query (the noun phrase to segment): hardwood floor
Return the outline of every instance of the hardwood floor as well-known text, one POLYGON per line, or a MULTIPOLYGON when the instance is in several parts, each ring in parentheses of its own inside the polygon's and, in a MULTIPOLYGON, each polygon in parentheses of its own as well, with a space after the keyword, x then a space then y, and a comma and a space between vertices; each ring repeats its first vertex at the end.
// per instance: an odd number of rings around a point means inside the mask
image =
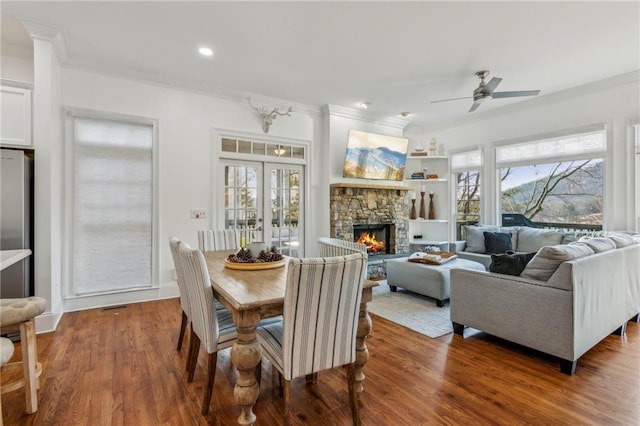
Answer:
MULTIPOLYGON (((421 425, 425 424, 474 425, 638 425, 640 417, 640 323, 628 323, 626 337, 610 336, 579 359, 575 376, 561 374, 556 359, 468 329, 464 339, 452 334, 436 339, 428 338, 373 315, 372 337, 368 341, 371 356, 366 368, 365 391, 361 398, 361 417, 363 425, 421 425)), ((120 309, 82 311, 65 314, 56 332, 38 336, 38 350, 43 369, 40 384, 38 413, 25 415, 23 394, 20 390, 2 395, 4 425, 235 425, 239 412, 233 400, 234 372, 230 365, 229 349, 220 353, 211 411, 206 417, 200 414, 206 368, 206 357, 202 349, 193 383, 186 383, 185 365, 188 344, 184 344, 181 352, 175 350, 180 322, 180 308, 177 298, 131 305, 120 309)), ((303 378, 292 383, 294 419, 298 424, 323 425, 350 425, 351 421, 345 369, 319 373, 318 384, 306 386, 303 378)), ((282 424, 283 400, 274 372, 267 361, 263 361, 263 375, 260 396, 254 409, 260 425, 282 424)))

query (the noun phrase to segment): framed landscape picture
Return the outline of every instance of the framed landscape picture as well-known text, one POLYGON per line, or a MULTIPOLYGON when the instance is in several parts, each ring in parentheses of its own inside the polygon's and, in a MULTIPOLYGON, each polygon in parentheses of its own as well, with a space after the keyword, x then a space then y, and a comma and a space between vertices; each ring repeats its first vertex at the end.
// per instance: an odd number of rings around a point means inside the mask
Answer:
POLYGON ((370 179, 392 180, 403 181, 408 147, 408 139, 406 138, 375 134, 350 129, 348 136, 347 146, 343 172, 343 177, 370 179))

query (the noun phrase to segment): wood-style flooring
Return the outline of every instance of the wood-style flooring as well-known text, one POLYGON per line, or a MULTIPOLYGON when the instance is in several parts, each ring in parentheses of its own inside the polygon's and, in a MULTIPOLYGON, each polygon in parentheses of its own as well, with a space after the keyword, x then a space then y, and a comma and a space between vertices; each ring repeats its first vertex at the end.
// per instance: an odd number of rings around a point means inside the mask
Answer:
MULTIPOLYGON (((628 323, 626 337, 611 335, 580 358, 575 376, 561 374, 557 359, 503 341, 474 330, 465 329, 465 338, 451 334, 437 339, 431 339, 373 315, 372 335, 368 342, 370 358, 365 370, 365 390, 361 398, 361 417, 363 425, 640 425, 640 323, 628 323)), ((123 308, 65 313, 56 332, 38 335, 38 351, 43 367, 40 383, 38 412, 28 416, 24 411, 24 395, 21 390, 2 395, 4 425, 235 425, 239 412, 233 400, 234 371, 230 364, 229 349, 220 353, 211 410, 207 417, 200 414, 205 376, 205 352, 201 351, 194 381, 187 384, 185 370, 187 343, 179 353, 176 347, 181 312, 177 298, 130 305, 123 308)), ((345 369, 319 373, 318 384, 306 386, 304 378, 293 382, 294 421, 298 424, 317 425, 351 425, 345 369)), ((263 375, 259 399, 254 408, 260 426, 282 424, 283 400, 276 375, 267 361, 263 361, 263 375)))

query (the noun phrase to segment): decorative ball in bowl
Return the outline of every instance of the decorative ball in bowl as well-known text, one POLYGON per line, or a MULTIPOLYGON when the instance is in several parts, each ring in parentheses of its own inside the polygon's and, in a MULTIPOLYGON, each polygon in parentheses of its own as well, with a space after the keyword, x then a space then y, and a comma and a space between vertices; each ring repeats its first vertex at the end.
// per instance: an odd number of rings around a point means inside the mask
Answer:
POLYGON ((228 262, 237 263, 262 263, 277 262, 283 260, 284 256, 278 252, 276 248, 272 246, 272 247, 265 250, 259 251, 257 255, 254 255, 250 249, 242 248, 236 253, 228 256, 227 259, 228 262))

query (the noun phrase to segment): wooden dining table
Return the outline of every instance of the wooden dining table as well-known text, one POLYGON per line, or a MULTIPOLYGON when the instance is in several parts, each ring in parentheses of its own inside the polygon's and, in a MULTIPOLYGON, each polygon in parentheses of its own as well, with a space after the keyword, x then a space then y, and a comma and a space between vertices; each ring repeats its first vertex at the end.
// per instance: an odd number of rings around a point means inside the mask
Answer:
MULTIPOLYGON (((252 409, 259 394, 259 387, 254 374, 254 369, 262 359, 261 348, 256 337, 256 327, 261 319, 282 315, 286 284, 288 257, 283 267, 259 270, 238 270, 225 267, 225 260, 232 251, 211 251, 204 253, 215 297, 232 313, 234 322, 237 328, 237 339, 231 349, 231 360, 238 372, 238 376, 234 391, 235 400, 241 410, 237 423, 245 425, 256 423, 256 417, 252 409)), ((372 288, 378 285, 375 281, 366 280, 364 284, 358 322, 356 345, 356 386, 359 396, 363 389, 364 374, 363 369, 369 357, 366 340, 371 330, 371 319, 367 311, 367 303, 372 300, 372 288)))

